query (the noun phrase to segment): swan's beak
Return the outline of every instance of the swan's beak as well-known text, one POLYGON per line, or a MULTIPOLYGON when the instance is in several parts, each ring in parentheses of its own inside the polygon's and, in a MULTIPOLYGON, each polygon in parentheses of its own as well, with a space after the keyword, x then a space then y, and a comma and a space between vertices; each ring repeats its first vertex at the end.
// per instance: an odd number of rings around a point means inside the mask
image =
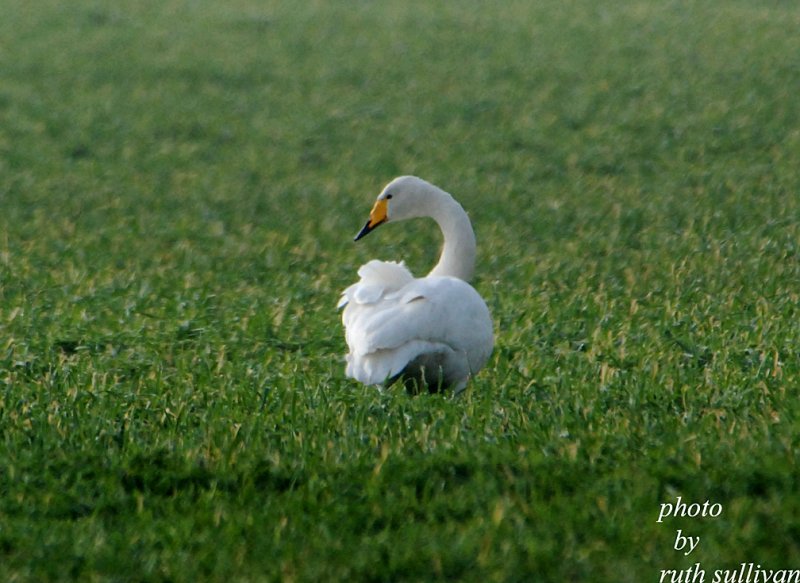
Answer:
POLYGON ((354 241, 357 241, 365 236, 377 227, 388 220, 388 199, 381 199, 376 202, 370 213, 370 218, 356 236, 354 241))

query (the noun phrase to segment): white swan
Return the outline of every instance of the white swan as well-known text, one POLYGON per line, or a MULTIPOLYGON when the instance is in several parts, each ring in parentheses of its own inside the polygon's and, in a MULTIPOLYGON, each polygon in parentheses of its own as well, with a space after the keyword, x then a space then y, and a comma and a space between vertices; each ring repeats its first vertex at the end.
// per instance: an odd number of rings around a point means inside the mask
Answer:
POLYGON ((492 320, 485 302, 467 282, 473 275, 476 251, 475 237, 467 214, 450 194, 417 177, 403 176, 391 181, 379 195, 366 224, 356 237, 357 241, 385 222, 418 217, 431 217, 437 222, 445 238, 440 260, 426 278, 414 278, 402 263, 371 260, 358 270, 360 281, 348 287, 342 294, 339 307, 345 306, 342 316, 349 352, 346 356, 346 375, 366 384, 387 386, 402 376, 408 392, 415 392, 421 387, 427 387, 431 392, 450 387, 457 393, 464 389, 470 376, 478 372, 488 360, 493 348, 492 320))

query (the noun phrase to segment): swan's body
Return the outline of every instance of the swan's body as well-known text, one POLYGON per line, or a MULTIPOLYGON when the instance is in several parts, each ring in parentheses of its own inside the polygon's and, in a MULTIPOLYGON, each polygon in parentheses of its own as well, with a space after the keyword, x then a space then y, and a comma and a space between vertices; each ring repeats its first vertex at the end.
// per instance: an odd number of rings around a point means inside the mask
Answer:
POLYGON ((372 385, 389 384, 402 377, 410 391, 424 385, 433 390, 450 387, 458 392, 464 389, 469 378, 484 366, 493 348, 492 322, 485 302, 467 282, 473 274, 476 248, 474 234, 468 217, 462 207, 446 192, 418 178, 408 176, 397 178, 386 186, 376 202, 368 222, 355 239, 359 239, 385 221, 430 216, 439 224, 445 238, 441 259, 426 278, 414 278, 405 266, 398 263, 372 260, 359 269, 360 281, 344 290, 339 306, 345 308, 342 316, 348 348, 346 375, 363 383, 372 385))

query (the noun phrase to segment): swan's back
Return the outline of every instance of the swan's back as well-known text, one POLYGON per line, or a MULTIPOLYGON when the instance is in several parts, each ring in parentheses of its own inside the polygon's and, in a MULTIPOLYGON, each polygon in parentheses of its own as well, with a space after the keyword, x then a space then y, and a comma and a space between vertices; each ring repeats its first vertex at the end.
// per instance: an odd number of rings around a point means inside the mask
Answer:
POLYGON ((493 345, 492 325, 488 309, 479 294, 466 282, 450 276, 430 276, 416 280, 402 264, 372 260, 359 270, 361 280, 344 291, 340 306, 345 306, 343 318, 349 350, 346 375, 366 384, 380 384, 392 381, 399 376, 462 390, 470 376, 482 368, 491 353, 493 345))

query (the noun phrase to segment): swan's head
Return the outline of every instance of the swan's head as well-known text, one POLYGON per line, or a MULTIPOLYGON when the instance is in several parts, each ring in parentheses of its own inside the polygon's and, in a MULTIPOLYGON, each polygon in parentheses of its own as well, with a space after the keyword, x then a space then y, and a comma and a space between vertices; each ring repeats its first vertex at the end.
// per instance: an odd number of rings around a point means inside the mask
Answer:
POLYGON ((382 224, 392 220, 399 220, 430 215, 431 199, 438 194, 444 195, 444 192, 422 179, 412 176, 402 176, 395 179, 385 186, 372 208, 369 219, 355 238, 356 241, 360 239, 382 224))

